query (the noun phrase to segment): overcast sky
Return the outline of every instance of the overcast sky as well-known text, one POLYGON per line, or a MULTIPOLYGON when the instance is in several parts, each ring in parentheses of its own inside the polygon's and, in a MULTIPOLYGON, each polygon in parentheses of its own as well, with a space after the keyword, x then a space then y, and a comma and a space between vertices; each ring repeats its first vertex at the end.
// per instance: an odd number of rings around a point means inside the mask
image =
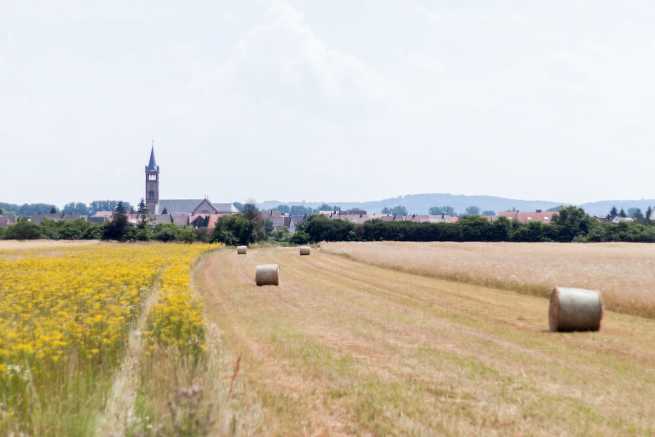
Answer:
POLYGON ((501 195, 519 198, 578 202, 605 199, 655 197, 655 5, 650 1, 453 1, 301 1, 178 1, 0 0, 0 202, 63 202, 121 198, 135 203, 143 196, 144 170, 152 138, 161 170, 161 198, 209 197, 216 202, 253 199, 357 201, 428 192, 501 195))

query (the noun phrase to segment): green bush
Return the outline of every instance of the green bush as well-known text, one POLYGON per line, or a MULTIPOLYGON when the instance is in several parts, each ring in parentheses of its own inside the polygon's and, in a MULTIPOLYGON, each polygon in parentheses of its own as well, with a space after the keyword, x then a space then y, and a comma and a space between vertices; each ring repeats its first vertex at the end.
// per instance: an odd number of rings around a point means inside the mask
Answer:
POLYGON ((173 224, 165 224, 163 225, 157 225, 154 230, 153 238, 159 241, 166 242, 177 241, 177 226, 173 224))
POLYGON ((293 234, 289 240, 290 243, 298 245, 306 244, 310 241, 310 237, 306 232, 302 231, 298 231, 293 234))
POLYGON ((4 239, 24 240, 28 240, 41 238, 42 234, 40 226, 32 223, 25 220, 19 220, 15 225, 9 226, 6 230, 4 234, 4 239))

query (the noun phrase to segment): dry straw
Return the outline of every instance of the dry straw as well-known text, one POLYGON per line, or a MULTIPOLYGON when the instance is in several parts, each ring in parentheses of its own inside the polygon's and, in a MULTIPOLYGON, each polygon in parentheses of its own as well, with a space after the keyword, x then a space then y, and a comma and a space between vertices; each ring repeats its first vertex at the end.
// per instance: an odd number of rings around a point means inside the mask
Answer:
POLYGON ((589 331, 599 331, 603 315, 603 305, 601 295, 598 291, 575 288, 555 287, 551 293, 549 311, 549 322, 550 330, 554 332, 589 331))
POLYGON ((301 246, 299 249, 299 254, 302 255, 310 255, 311 251, 310 247, 308 246, 301 246))
POLYGON ((258 265, 256 268, 256 283, 258 286, 267 285, 279 285, 279 266, 276 264, 266 264, 264 265, 258 265))
POLYGON ((242 245, 237 247, 237 254, 242 255, 248 254, 247 253, 247 246, 242 245))

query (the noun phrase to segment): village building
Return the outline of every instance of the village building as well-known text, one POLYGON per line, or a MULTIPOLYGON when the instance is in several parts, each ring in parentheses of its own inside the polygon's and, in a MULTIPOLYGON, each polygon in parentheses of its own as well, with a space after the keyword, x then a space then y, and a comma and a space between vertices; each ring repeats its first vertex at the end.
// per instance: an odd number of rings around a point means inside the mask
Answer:
POLYGON ((16 218, 14 215, 6 214, 0 214, 0 228, 5 228, 16 223, 16 218))
POLYGON ((204 227, 213 228, 221 217, 239 212, 233 203, 213 203, 208 199, 160 199, 159 183, 160 179, 160 168, 157 164, 153 146, 148 163, 145 168, 145 203, 152 222, 156 224, 174 224, 180 226, 192 225, 197 228, 204 227))
POLYGON ((103 224, 108 222, 112 220, 113 212, 111 211, 97 211, 92 215, 87 218, 87 222, 94 224, 103 224))
POLYGON ((526 224, 530 222, 541 222, 545 224, 551 224, 554 216, 558 213, 553 211, 547 211, 537 210, 533 212, 506 211, 498 212, 496 218, 500 217, 504 217, 522 224, 526 224))
POLYGON ((365 212, 356 213, 356 214, 346 212, 346 214, 336 210, 335 212, 325 212, 323 215, 333 219, 337 219, 347 221, 356 224, 362 224, 369 221, 376 220, 386 222, 391 222, 408 221, 418 223, 456 223, 459 219, 458 217, 443 215, 427 215, 413 214, 405 216, 396 216, 389 214, 375 213, 369 214, 365 212))
POLYGON ((291 217, 286 213, 282 213, 279 211, 274 209, 269 211, 262 214, 262 219, 270 221, 274 230, 289 229, 291 221, 291 217))

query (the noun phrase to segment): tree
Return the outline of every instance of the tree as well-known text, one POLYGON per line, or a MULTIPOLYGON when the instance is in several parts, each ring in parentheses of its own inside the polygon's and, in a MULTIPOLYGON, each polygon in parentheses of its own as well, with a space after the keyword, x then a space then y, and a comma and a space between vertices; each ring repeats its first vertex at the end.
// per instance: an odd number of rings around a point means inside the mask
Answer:
POLYGON ((286 228, 282 227, 283 228, 276 229, 271 232, 269 238, 275 241, 281 242, 285 242, 289 241, 290 237, 290 233, 289 232, 286 228))
POLYGON ((573 241, 576 237, 584 235, 588 233, 591 227, 592 223, 591 217, 587 215, 583 209, 573 206, 568 206, 561 209, 558 214, 553 217, 553 222, 557 229, 557 236, 560 241, 573 241))
POLYGON ((476 216, 480 215, 480 209, 476 206, 470 206, 465 209, 465 215, 470 216, 476 216))
MULTIPOLYGON (((24 204, 14 211, 15 214, 20 217, 28 217, 39 214, 48 214, 54 207, 56 213, 56 206, 49 204, 36 203, 34 204, 24 204)), ((8 207, 3 209, 11 211, 8 207)))
POLYGON ((265 221, 264 219, 264 230, 265 234, 267 237, 271 235, 274 230, 274 226, 272 221, 270 219, 266 219, 265 221))
POLYGON ((248 244, 254 241, 253 223, 246 218, 244 214, 235 214, 222 217, 218 221, 212 237, 212 242, 221 242, 227 245, 248 244))
POLYGON ((143 198, 142 198, 139 203, 138 208, 138 212, 137 212, 139 220, 139 225, 138 225, 141 229, 145 228, 147 223, 149 211, 143 198))
POLYGON ((67 215, 78 215, 80 216, 89 214, 89 209, 85 203, 77 202, 70 202, 64 206, 62 212, 67 215))
POLYGON ((331 219, 322 215, 313 215, 302 225, 300 231, 307 233, 313 242, 324 241, 349 241, 355 239, 354 231, 355 227, 353 223, 347 221, 331 219))
POLYGON ((102 238, 106 240, 112 240, 125 241, 128 232, 130 228, 130 224, 128 223, 125 204, 119 201, 113 213, 111 221, 104 226, 103 234, 102 238))
POLYGON ((513 232, 512 238, 514 241, 527 242, 538 242, 545 241, 545 235, 544 228, 546 225, 539 221, 531 221, 526 224, 522 224, 513 232))
POLYGON ((612 220, 617 217, 619 213, 618 212, 616 206, 613 206, 610 211, 608 217, 609 220, 612 220))
POLYGON ((324 203, 317 208, 318 211, 340 211, 341 208, 337 206, 332 206, 328 204, 324 203))
POLYGON ((628 216, 639 222, 643 222, 644 220, 644 216, 640 208, 629 208, 628 211, 628 216))
POLYGON ((627 216, 626 211, 625 213, 624 209, 621 209, 619 213, 619 217, 624 218, 628 217, 627 216))
POLYGON ((165 215, 168 214, 167 208, 164 207, 164 208, 161 213, 161 214, 165 215))
POLYGON ((52 206, 49 211, 49 214, 56 214, 57 212, 57 208, 54 206, 52 206))
POLYGON ((41 230, 39 226, 24 219, 19 219, 15 225, 10 226, 6 229, 4 237, 5 239, 26 240, 37 239, 42 237, 41 230))
POLYGON ((96 200, 91 202, 89 206, 89 214, 91 215, 98 211, 114 211, 119 203, 122 203, 126 211, 130 210, 132 207, 129 202, 120 201, 112 200, 106 200, 100 201, 96 200))
MULTIPOLYGON (((647 223, 650 223, 652 218, 653 210, 651 206, 648 206, 648 207, 645 214, 645 219, 647 223)), ((1 211, 0 213, 1 215, 1 211)))
POLYGON ((177 237, 176 235, 177 240, 187 243, 192 243, 195 239, 196 235, 193 230, 192 228, 187 227, 177 228, 177 237))
POLYGON ((293 216, 307 216, 312 214, 313 212, 312 208, 307 207, 302 205, 292 205, 290 209, 290 215, 293 216))
POLYGON ((299 245, 306 244, 310 241, 310 236, 306 233, 303 231, 297 231, 290 237, 289 242, 293 244, 299 245))
POLYGON ((393 216, 398 217, 403 217, 408 215, 408 211, 406 207, 402 206, 399 205, 392 208, 391 213, 393 216))
POLYGON ((158 241, 167 242, 176 241, 178 234, 178 227, 173 224, 159 224, 154 229, 153 238, 158 241))
POLYGON ((407 216, 408 214, 407 208, 403 206, 399 205, 391 208, 387 207, 383 208, 382 211, 383 214, 392 215, 395 217, 407 216))
POLYGON ((431 207, 429 210, 429 214, 432 215, 438 215, 453 216, 457 215, 455 213, 454 208, 453 208, 449 206, 434 206, 436 207, 431 207))

